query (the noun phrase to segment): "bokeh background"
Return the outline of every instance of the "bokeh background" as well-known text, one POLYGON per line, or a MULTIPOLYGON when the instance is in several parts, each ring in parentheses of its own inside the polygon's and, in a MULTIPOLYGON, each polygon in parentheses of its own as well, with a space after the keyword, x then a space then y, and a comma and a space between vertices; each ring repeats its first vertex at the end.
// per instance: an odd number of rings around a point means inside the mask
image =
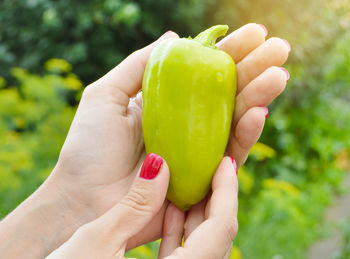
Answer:
MULTIPOLYGON (((343 183, 349 171, 350 152, 350 0, 152 0, 133 1, 121 0, 0 0, 0 218, 4 217, 37 188, 51 171, 55 164, 84 87, 108 71, 133 51, 151 42, 167 30, 172 30, 185 37, 192 36, 214 24, 228 24, 231 31, 249 22, 263 23, 267 28, 270 36, 277 36, 287 39, 292 46, 291 56, 286 66, 292 76, 285 91, 269 108, 270 112, 261 140, 253 149, 246 165, 239 170, 240 193, 239 232, 235 241, 231 258, 266 259, 307 258, 310 246, 318 240, 330 236, 334 228, 340 230, 339 248, 332 258, 350 258, 350 220, 345 216, 337 223, 329 223, 323 216, 337 195, 348 195, 343 183)), ((132 250, 128 255, 142 258, 156 258, 159 241, 132 250)))

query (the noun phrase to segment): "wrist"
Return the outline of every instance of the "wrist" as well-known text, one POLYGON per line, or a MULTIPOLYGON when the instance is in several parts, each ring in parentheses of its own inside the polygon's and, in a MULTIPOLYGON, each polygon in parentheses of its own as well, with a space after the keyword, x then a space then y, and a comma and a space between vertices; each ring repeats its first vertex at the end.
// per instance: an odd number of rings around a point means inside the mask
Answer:
MULTIPOLYGON (((70 191, 66 188, 68 184, 63 182, 61 175, 65 175, 63 169, 57 165, 50 176, 38 190, 36 199, 46 199, 47 203, 53 205, 50 210, 41 211, 43 220, 49 223, 55 219, 59 221, 59 229, 50 231, 58 233, 57 240, 55 248, 64 242, 81 226, 95 219, 96 217, 95 213, 90 209, 88 205, 83 203, 76 194, 76 192, 70 191)), ((69 183, 70 188, 75 184, 69 183)))
POLYGON ((64 195, 60 190, 54 178, 50 176, 41 187, 23 202, 12 212, 0 222, 0 254, 7 258, 37 258, 46 256, 64 242, 83 224, 89 219, 87 211, 84 206, 80 206, 70 199, 68 195, 64 195))

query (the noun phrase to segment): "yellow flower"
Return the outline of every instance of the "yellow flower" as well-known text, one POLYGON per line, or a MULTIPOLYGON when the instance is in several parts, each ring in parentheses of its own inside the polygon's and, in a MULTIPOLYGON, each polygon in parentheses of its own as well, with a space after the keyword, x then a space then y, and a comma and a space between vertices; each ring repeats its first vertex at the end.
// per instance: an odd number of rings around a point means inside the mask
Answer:
POLYGON ((77 90, 81 89, 83 87, 83 83, 73 74, 70 74, 68 77, 64 78, 64 83, 65 85, 68 89, 77 90))
POLYGON ((6 80, 2 77, 0 75, 0 88, 4 87, 5 85, 6 87, 6 80))
POLYGON ((300 194, 300 190, 291 184, 287 182, 282 180, 270 179, 265 179, 262 184, 265 188, 279 190, 284 192, 292 197, 297 198, 300 194))
POLYGON ((233 246, 233 248, 230 256, 229 259, 242 259, 242 254, 240 250, 237 246, 233 246))
POLYGON ((259 161, 263 160, 267 158, 271 158, 275 157, 276 153, 275 150, 268 146, 262 143, 258 142, 252 148, 250 152, 250 155, 252 155, 256 157, 259 161))
POLYGON ((49 60, 45 63, 45 69, 51 72, 67 72, 71 71, 72 67, 70 63, 63 59, 58 59, 54 58, 49 60))

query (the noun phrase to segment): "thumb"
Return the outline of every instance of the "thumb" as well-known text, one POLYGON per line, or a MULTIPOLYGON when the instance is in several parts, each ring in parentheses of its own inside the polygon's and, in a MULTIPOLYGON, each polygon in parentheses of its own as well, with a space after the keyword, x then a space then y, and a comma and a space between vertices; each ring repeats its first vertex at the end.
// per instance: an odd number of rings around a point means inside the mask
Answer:
POLYGON ((130 238, 142 230, 151 220, 161 208, 166 196, 169 180, 169 169, 164 159, 158 155, 151 153, 147 155, 147 156, 132 185, 125 197, 120 202, 98 219, 99 229, 104 228, 106 231, 108 237, 114 239, 114 247, 124 246, 130 238))
POLYGON ((84 225, 65 243, 51 254, 49 258, 108 258, 112 255, 123 257, 128 240, 143 229, 159 211, 165 199, 169 180, 169 170, 167 165, 163 158, 152 153, 147 156, 130 189, 126 196, 116 205, 96 220, 84 225))
POLYGON ((101 78, 94 83, 94 84, 106 87, 116 88, 120 90, 129 97, 132 97, 140 90, 143 76, 147 61, 153 49, 162 41, 171 38, 177 38, 179 37, 175 32, 169 31, 164 34, 157 40, 151 44, 141 49, 134 52, 125 59, 117 66, 101 78))

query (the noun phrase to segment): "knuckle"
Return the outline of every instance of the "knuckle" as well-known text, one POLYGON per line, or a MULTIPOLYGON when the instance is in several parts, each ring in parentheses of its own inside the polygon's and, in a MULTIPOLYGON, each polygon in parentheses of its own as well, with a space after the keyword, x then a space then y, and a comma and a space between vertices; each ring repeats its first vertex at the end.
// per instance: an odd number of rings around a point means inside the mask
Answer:
POLYGON ((76 235, 81 238, 88 239, 93 239, 91 238, 96 237, 97 230, 92 223, 89 223, 84 225, 77 230, 75 234, 76 235))
POLYGON ((106 85, 104 88, 107 95, 113 103, 124 106, 128 105, 129 101, 129 96, 117 86, 106 85))
POLYGON ((133 188, 135 189, 131 189, 125 199, 123 199, 122 203, 129 208, 138 212, 148 213, 152 213, 151 199, 150 198, 144 191, 138 188, 133 188))
POLYGON ((91 101, 92 100, 96 100, 96 102, 98 102, 103 98, 106 102, 107 100, 118 105, 124 106, 128 105, 129 101, 129 99, 128 95, 121 90, 120 90, 118 86, 112 85, 110 83, 106 83, 102 85, 100 84, 94 83, 89 85, 84 89, 84 91, 82 97, 82 99, 91 101))
POLYGON ((116 89, 112 89, 111 94, 114 95, 114 100, 118 100, 117 103, 121 105, 127 106, 130 100, 128 95, 123 91, 118 88, 116 89))
POLYGON ((140 58, 142 56, 144 52, 144 48, 136 50, 130 54, 127 58, 127 62, 130 62, 134 64, 135 65, 140 65, 144 66, 147 65, 142 62, 139 61, 141 61, 140 58))
POLYGON ((238 230, 238 221, 236 217, 233 221, 231 217, 228 221, 227 219, 227 225, 226 223, 227 229, 227 236, 229 239, 231 243, 235 238, 237 234, 238 230))
POLYGON ((133 51, 130 56, 135 57, 137 57, 142 54, 143 50, 144 49, 138 49, 134 51, 133 51))
MULTIPOLYGON (((243 106, 244 110, 248 110, 251 106, 251 96, 244 91, 242 91, 242 94, 238 97, 240 97, 241 105, 243 106)), ((238 103, 238 100, 237 101, 238 103)))
POLYGON ((85 98, 90 98, 96 95, 96 93, 98 90, 98 89, 97 85, 93 84, 91 84, 86 87, 85 88, 82 95, 82 98, 87 99, 85 98))

